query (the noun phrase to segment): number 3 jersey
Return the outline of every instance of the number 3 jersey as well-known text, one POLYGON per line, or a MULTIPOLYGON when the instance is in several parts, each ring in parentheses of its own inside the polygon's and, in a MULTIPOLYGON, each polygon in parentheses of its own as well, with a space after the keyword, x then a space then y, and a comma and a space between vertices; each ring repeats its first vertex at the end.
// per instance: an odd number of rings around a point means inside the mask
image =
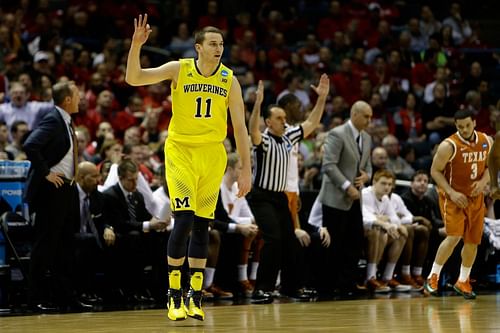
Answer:
POLYGON ((475 139, 471 142, 466 140, 457 132, 445 140, 453 145, 453 154, 445 169, 444 175, 453 189, 466 195, 471 197, 472 187, 472 183, 481 179, 484 173, 487 172, 486 168, 488 156, 491 147, 486 134, 481 132, 475 131, 475 139))
POLYGON ((232 70, 221 63, 219 65, 212 75, 208 77, 204 77, 200 72, 196 65, 195 59, 192 58, 188 59, 180 59, 180 68, 176 88, 172 83, 172 97, 173 103, 172 117, 169 128, 169 139, 179 142, 196 144, 203 143, 220 143, 226 138, 227 130, 227 114, 229 99, 229 94, 232 82, 233 74, 232 70))

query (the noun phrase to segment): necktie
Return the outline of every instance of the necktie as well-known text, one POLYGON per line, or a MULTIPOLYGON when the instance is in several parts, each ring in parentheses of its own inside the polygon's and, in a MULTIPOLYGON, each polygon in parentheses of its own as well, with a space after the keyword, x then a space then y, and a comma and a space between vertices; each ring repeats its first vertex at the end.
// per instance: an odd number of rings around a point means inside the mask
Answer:
POLYGON ((86 224, 90 230, 96 240, 97 243, 100 248, 102 248, 102 245, 100 241, 98 232, 91 215, 90 210, 90 199, 88 195, 87 195, 84 200, 84 212, 86 224))
POLYGON ((71 119, 70 124, 70 129, 73 146, 73 179, 76 179, 78 174, 78 144, 74 126, 74 125, 71 119))
POLYGON ((129 193, 127 197, 128 201, 128 211, 131 223, 132 222, 136 222, 136 211, 135 202, 133 198, 132 193, 129 193))
POLYGON ((361 134, 359 134, 356 138, 356 142, 358 149, 359 153, 362 154, 362 149, 361 134))

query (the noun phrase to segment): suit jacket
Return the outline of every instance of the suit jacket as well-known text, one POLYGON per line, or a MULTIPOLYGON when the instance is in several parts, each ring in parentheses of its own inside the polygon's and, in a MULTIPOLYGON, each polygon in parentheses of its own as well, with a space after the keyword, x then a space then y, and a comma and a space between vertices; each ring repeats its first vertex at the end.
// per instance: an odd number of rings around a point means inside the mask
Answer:
POLYGON ((140 192, 136 191, 132 194, 135 203, 136 221, 131 221, 128 210, 128 203, 123 192, 120 187, 119 182, 104 192, 104 204, 105 217, 114 228, 117 233, 125 234, 134 231, 138 231, 142 232, 143 228, 143 221, 149 221, 152 217, 152 216, 145 207, 144 198, 140 192))
POLYGON ((68 133, 67 126, 64 121, 58 110, 54 107, 51 111, 46 114, 39 124, 27 138, 24 143, 23 148, 28 158, 31 162, 31 167, 28 175, 27 184, 27 189, 24 194, 24 198, 25 202, 30 203, 34 201, 37 195, 37 191, 42 181, 50 173, 50 168, 58 164, 65 156, 71 146, 70 137, 68 133))
MULTIPOLYGON (((90 194, 89 199, 89 207, 91 216, 94 223, 98 231, 100 239, 103 240, 103 232, 106 227, 112 226, 110 222, 108 221, 108 217, 104 209, 105 205, 105 201, 104 194, 100 193, 99 191, 95 190, 90 194)), ((80 219, 74 219, 74 232, 79 234, 80 230, 80 219)), ((78 211, 78 217, 82 216, 80 211, 78 211)), ((80 205, 77 205, 78 209, 79 209, 80 205)))
POLYGON ((329 132, 324 145, 323 168, 325 175, 322 180, 322 184, 319 197, 321 203, 330 207, 342 210, 349 210, 353 202, 342 187, 346 180, 353 183, 360 170, 365 171, 370 177, 372 172, 370 155, 371 143, 371 138, 365 131, 361 131, 362 145, 362 151, 361 156, 350 125, 347 122, 342 125, 334 128, 329 132))

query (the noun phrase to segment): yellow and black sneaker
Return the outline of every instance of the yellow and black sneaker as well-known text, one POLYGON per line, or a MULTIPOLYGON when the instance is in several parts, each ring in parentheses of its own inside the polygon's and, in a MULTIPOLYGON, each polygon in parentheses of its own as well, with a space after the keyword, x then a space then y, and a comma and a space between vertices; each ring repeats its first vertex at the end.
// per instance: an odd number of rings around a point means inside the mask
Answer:
POLYGON ((191 287, 186 297, 185 305, 186 309, 187 315, 188 316, 195 319, 203 321, 205 316, 204 312, 201 308, 202 294, 201 290, 199 291, 194 291, 191 287))
POLYGON ((185 320, 187 317, 186 310, 183 303, 182 289, 174 289, 170 288, 168 292, 168 301, 167 305, 168 311, 168 319, 175 321, 185 320))

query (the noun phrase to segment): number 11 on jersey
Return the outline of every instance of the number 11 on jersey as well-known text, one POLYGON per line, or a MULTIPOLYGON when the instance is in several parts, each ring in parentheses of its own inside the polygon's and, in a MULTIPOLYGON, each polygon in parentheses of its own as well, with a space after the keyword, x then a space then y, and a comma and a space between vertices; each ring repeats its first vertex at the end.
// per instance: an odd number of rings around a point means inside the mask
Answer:
POLYGON ((206 107, 204 115, 202 113, 203 102, 203 98, 201 97, 197 97, 195 101, 196 101, 196 111, 195 118, 211 118, 211 112, 210 114, 211 104, 211 98, 207 98, 205 101, 206 107))

